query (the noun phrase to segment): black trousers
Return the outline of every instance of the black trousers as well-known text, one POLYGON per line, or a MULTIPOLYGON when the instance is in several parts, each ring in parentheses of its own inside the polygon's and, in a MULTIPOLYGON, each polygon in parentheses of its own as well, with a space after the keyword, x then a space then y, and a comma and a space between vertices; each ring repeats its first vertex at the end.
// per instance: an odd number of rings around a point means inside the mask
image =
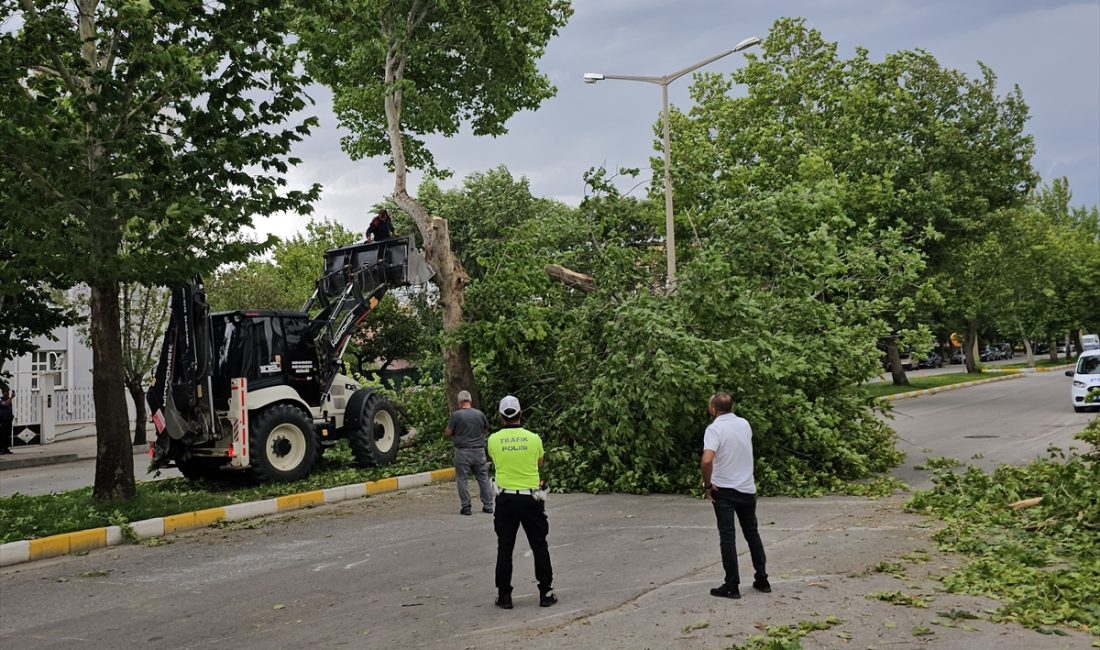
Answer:
POLYGON ((13 419, 3 418, 0 421, 0 449, 5 450, 9 449, 13 441, 13 419))
POLYGON ((546 538, 549 530, 547 517, 545 511, 545 502, 536 500, 532 495, 497 494, 494 515, 494 526, 498 541, 498 547, 495 577, 496 586, 499 595, 510 595, 512 591, 511 579, 513 570, 512 556, 519 527, 522 526, 527 537, 534 559, 534 568, 540 594, 545 594, 553 588, 553 572, 546 538))
POLYGON ((758 531, 755 494, 744 493, 731 488, 717 488, 713 505, 716 517, 719 534, 721 555, 725 574, 725 584, 730 587, 736 587, 740 584, 736 544, 735 516, 740 523, 741 529, 749 548, 755 574, 754 579, 760 581, 767 580, 765 551, 758 531))

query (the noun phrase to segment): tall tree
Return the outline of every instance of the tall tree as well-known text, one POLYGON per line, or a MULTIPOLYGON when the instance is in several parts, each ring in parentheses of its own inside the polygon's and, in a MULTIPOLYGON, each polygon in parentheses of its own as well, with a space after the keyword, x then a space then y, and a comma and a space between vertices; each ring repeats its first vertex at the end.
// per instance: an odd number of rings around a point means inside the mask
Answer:
POLYGON ((324 270, 324 251, 353 243, 359 236, 338 223, 324 219, 312 219, 305 225, 306 231, 276 242, 271 250, 270 259, 254 258, 243 264, 227 266, 219 270, 207 284, 207 298, 212 308, 218 310, 253 309, 257 308, 299 310, 313 293, 316 283, 324 270))
MULTIPOLYGON (((773 24, 760 55, 749 54, 747 65, 730 76, 700 75, 692 90, 697 105, 687 114, 673 113, 673 186, 683 213, 697 213, 692 222, 697 229, 726 216, 713 208, 732 196, 748 196, 761 188, 779 190, 798 178, 807 156, 821 157, 836 178, 842 178, 856 190, 843 194, 845 214, 857 223, 902 234, 899 256, 915 248, 927 262, 924 273, 906 286, 897 286, 883 315, 893 325, 886 341, 896 366, 896 336, 919 334, 919 305, 934 298, 929 282, 963 243, 981 240, 988 231, 987 217, 998 210, 1022 204, 1036 179, 1030 163, 1034 148, 1031 138, 1023 130, 1028 114, 1019 89, 998 96, 994 72, 983 66, 977 79, 940 65, 928 51, 901 51, 876 63, 862 47, 850 60, 837 56, 837 46, 798 19, 782 19, 773 24), (748 87, 747 97, 731 97, 734 82, 748 87)), ((897 367, 894 381, 905 382, 904 373, 897 367)))
POLYGON ((191 0, 104 3, 97 0, 6 0, 0 7, 0 23, 18 26, 0 35, 0 161, 15 183, 4 189, 4 211, 15 233, 42 232, 41 245, 58 267, 58 285, 89 285, 97 434, 95 499, 129 498, 135 493, 127 412, 123 405, 124 378, 119 299, 121 283, 170 284, 264 249, 270 242, 249 242, 237 234, 257 215, 305 211, 318 190, 286 191, 283 175, 295 160, 288 156, 291 146, 309 132, 313 119, 287 127, 287 117, 305 107, 295 53, 285 43, 290 11, 277 0, 226 2, 191 0))
POLYGON ((120 296, 124 382, 135 408, 133 445, 146 445, 146 414, 145 385, 158 360, 165 329, 168 321, 170 292, 160 287, 149 287, 123 282, 120 296))
POLYGON ((572 11, 569 0, 303 0, 299 32, 309 58, 308 70, 333 91, 334 109, 342 127, 351 133, 342 139, 342 147, 353 159, 384 155, 394 173, 393 201, 416 222, 429 261, 435 269, 443 314, 445 375, 449 404, 456 406, 456 393, 464 388, 476 393, 468 346, 458 335, 463 321, 464 292, 470 278, 452 249, 447 219, 432 216, 408 191, 407 170, 420 168, 432 174, 441 174, 423 138, 428 135, 452 136, 467 122, 475 135, 500 135, 506 133, 505 122, 517 111, 536 108, 556 91, 536 65, 550 39, 564 26, 572 11))

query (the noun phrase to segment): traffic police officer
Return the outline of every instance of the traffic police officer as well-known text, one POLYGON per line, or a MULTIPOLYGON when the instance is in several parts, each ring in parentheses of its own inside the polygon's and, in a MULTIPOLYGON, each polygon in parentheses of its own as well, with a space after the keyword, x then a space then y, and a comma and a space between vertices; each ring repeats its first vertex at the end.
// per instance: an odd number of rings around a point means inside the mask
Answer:
POLYGON ((494 517, 494 526, 498 540, 498 548, 495 577, 498 594, 495 605, 504 609, 512 609, 512 556, 518 529, 522 525, 534 557, 534 568, 540 594, 539 605, 547 608, 558 602, 553 590, 553 572, 547 542, 548 522, 545 510, 545 491, 540 488, 539 470, 543 464, 543 445, 538 435, 521 427, 521 408, 519 400, 510 394, 500 401, 498 408, 504 428, 488 437, 487 450, 494 464, 497 496, 494 517))

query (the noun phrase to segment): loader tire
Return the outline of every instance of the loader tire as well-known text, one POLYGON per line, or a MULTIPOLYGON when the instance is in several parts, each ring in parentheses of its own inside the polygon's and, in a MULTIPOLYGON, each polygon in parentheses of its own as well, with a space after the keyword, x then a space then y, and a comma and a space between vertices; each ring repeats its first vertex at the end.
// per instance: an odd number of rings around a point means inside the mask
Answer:
POLYGON ((395 460, 398 452, 402 431, 398 421, 395 407, 388 399, 370 389, 361 389, 355 393, 349 401, 345 421, 349 443, 357 463, 362 467, 387 465, 395 460))
POLYGON ((318 457, 318 440, 312 423, 307 414, 298 407, 288 404, 276 404, 260 411, 255 415, 249 434, 249 463, 252 473, 258 480, 268 482, 288 482, 302 479, 309 475, 318 457))

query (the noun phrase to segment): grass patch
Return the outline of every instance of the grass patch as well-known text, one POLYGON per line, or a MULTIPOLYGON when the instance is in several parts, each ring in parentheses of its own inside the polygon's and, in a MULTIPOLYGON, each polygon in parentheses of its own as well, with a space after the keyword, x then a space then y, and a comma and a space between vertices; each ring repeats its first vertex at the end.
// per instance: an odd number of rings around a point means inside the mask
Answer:
POLYGON ((896 394, 910 392, 968 382, 989 379, 991 373, 951 373, 910 379, 910 384, 901 386, 894 385, 890 382, 876 382, 863 385, 863 388, 868 395, 875 398, 896 394))
MULTIPOLYGON (((1063 366, 1072 364, 1076 362, 1076 357, 1069 359, 1060 358, 1055 361, 1051 361, 1048 357, 1036 358, 1035 368, 1050 368, 1063 366)), ((998 368, 1005 369, 1017 369, 1029 367, 1026 361, 1021 362, 1016 362, 1009 364, 997 366, 998 368)))
MULTIPOLYGON (((990 475, 970 466, 964 472, 938 471, 933 477, 934 489, 917 493, 908 504, 910 510, 937 516, 947 524, 934 537, 941 549, 964 553, 971 561, 941 581, 949 592, 986 596, 1001 600, 1001 607, 992 614, 995 621, 1016 621, 1040 632, 1055 624, 1088 631, 1095 637, 1100 636, 1100 531, 1100 499, 1096 488, 1100 483, 1100 452, 1096 449, 1084 454, 1066 453, 1052 447, 1049 457, 1022 467, 1002 466, 990 475), (1010 504, 1032 497, 1043 497, 1039 504, 1014 510, 1010 504)), ((1100 419, 1095 419, 1076 437, 1095 446, 1100 442, 1100 419)))
POLYGON ((449 466, 453 463, 453 449, 449 441, 439 437, 401 451, 395 463, 384 467, 358 468, 345 441, 327 451, 308 478, 292 483, 246 483, 239 479, 228 481, 192 481, 182 478, 137 483, 137 496, 127 501, 93 503, 90 487, 53 494, 36 496, 15 495, 0 498, 0 543, 29 539, 112 525, 126 526, 129 522, 240 503, 426 471, 449 466))

